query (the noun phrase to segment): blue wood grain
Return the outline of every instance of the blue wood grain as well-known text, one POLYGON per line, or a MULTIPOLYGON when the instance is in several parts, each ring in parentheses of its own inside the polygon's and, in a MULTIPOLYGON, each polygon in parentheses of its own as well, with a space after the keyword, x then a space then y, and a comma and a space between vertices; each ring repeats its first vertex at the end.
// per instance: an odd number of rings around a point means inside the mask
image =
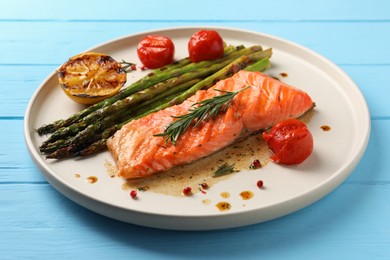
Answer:
POLYGON ((0 59, 0 65, 6 64, 60 65, 70 57, 103 42, 134 33, 150 30, 183 26, 219 26, 246 29, 269 34, 284 38, 307 47, 327 57, 337 64, 360 64, 364 65, 371 64, 378 65, 389 64, 390 56, 390 37, 385 37, 390 34, 390 22, 349 22, 337 23, 319 22, 293 23, 275 22, 271 23, 253 22, 190 22, 186 21, 172 22, 91 22, 65 22, 61 21, 47 22, 10 22, 6 21, 0 23, 0 39, 3 47, 0 59), (373 45, 373 40, 380 40, 381 44, 373 45), (22 51, 25 47, 28 43, 27 51, 22 51), (28 59, 25 58, 28 51, 28 59))
POLYGON ((389 79, 387 75, 390 75, 390 66, 386 65, 370 66, 359 65, 357 64, 355 65, 342 65, 340 66, 355 82, 364 96, 368 105, 372 119, 390 119, 390 109, 389 102, 390 98, 389 83, 389 79))
POLYGON ((26 110, 28 102, 29 102, 33 94, 48 75, 50 75, 58 66, 15 65, 13 66, 0 66, 0 77, 2 78, 1 85, 2 83, 1 89, 2 93, 0 97, 0 118, 17 118, 22 119, 26 110))
POLYGON ((387 0, 363 1, 346 0, 340 1, 335 0, 321 1, 294 1, 284 0, 253 2, 249 2, 242 6, 235 1, 227 1, 219 0, 211 1, 207 0, 187 1, 184 5, 182 0, 152 1, 154 0, 130 1, 122 0, 114 1, 108 5, 104 2, 90 0, 61 2, 40 0, 14 0, 12 1, 1 1, 0 6, 0 18, 6 20, 64 20, 77 21, 100 20, 116 21, 121 20, 140 21, 197 21, 201 20, 212 21, 285 21, 289 22, 319 20, 341 21, 350 20, 360 21, 365 20, 388 20, 390 15, 387 9, 380 7, 388 5, 387 0), (31 11, 30 7, 34 7, 34 11, 31 11))
POLYGON ((390 227, 387 217, 390 213, 387 199, 390 195, 390 190, 383 185, 359 184, 344 184, 331 194, 317 203, 286 217, 257 225, 215 232, 182 232, 158 230, 140 227, 115 221, 93 213, 74 204, 53 190, 51 186, 43 184, 36 185, 22 184, 20 185, 3 185, 0 191, 0 211, 3 221, 0 227, 1 238, 0 251, 11 259, 29 258, 33 255, 39 259, 66 258, 88 259, 92 256, 99 259, 116 259, 131 256, 135 258, 194 259, 201 259, 206 256, 211 259, 234 259, 244 257, 248 259, 323 259, 373 259, 385 259, 389 252, 388 246, 389 240, 388 231, 390 227), (11 248, 8 241, 17 241, 11 248))
POLYGON ((389 159, 390 133, 389 79, 390 66, 390 2, 386 0, 360 1, 347 0, 309 1, 291 1, 287 0, 238 2, 217 0, 182 1, 178 0, 157 1, 151 0, 133 1, 119 0, 110 2, 85 0, 86 1, 4 0, 0 3, 0 221, 0 259, 121 259, 125 258, 164 259, 284 259, 389 259, 390 255, 390 173, 389 159), (70 56, 108 40, 137 32, 162 28, 193 25, 233 27, 258 31, 288 39, 324 55, 345 70, 357 84, 367 100, 372 120, 372 131, 367 151, 353 173, 340 187, 317 203, 286 217, 249 227, 209 232, 182 232, 158 230, 140 227, 111 220, 80 207, 60 194, 46 182, 28 155, 23 138, 23 115, 30 97, 45 77, 70 56))

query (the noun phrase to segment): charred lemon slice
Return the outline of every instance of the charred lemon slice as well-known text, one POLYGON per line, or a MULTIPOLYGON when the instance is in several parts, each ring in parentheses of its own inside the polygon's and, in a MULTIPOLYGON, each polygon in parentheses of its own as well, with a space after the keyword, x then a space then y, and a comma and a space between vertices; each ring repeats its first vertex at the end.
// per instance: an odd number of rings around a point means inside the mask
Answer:
POLYGON ((116 94, 126 82, 126 71, 122 68, 121 64, 116 61, 110 56, 105 54, 90 52, 86 52, 72 57, 58 69, 58 73, 59 83, 62 89, 69 98, 78 103, 88 105, 96 103, 101 101, 116 94))

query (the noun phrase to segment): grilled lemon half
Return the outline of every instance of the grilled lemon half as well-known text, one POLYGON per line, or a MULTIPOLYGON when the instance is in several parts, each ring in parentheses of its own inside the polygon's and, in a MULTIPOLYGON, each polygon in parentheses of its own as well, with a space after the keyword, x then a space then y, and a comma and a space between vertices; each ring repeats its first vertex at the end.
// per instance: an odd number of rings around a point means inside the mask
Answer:
POLYGON ((111 56, 104 54, 92 52, 86 52, 72 57, 58 69, 58 77, 60 86, 67 96, 74 101, 81 104, 88 105, 94 104, 114 95, 119 91, 126 82, 127 75, 121 64, 114 60, 111 56))

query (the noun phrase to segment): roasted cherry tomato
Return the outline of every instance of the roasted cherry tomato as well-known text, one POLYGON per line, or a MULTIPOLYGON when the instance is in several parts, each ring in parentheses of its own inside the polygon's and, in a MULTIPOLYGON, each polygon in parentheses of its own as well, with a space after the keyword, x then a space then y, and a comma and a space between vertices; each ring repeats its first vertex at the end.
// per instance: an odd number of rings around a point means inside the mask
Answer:
POLYGON ((193 35, 190 39, 188 45, 189 57, 192 62, 197 62, 207 60, 213 60, 222 57, 224 52, 224 44, 222 39, 218 32, 211 30, 201 30, 193 35))
POLYGON ((313 150, 313 139, 312 135, 304 123, 296 119, 287 119, 277 124, 268 132, 263 132, 263 138, 268 144, 270 148, 274 153, 271 157, 272 160, 277 163, 290 165, 291 164, 297 164, 301 163, 310 156, 313 150))
POLYGON ((137 52, 139 58, 143 65, 149 68, 153 69, 162 67, 168 64, 172 63, 174 55, 175 49, 174 45, 171 39, 167 37, 155 35, 149 35, 140 41, 138 45, 137 52))

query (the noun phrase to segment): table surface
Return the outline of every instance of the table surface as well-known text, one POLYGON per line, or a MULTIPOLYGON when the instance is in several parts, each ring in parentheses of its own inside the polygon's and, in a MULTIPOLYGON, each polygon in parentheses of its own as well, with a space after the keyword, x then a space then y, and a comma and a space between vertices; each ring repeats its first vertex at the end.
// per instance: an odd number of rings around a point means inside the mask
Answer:
POLYGON ((183 2, 178 0, 156 1, 114 1, 107 5, 100 1, 35 1, 5 0, 0 2, 0 83, 1 87, 0 108, 0 259, 49 258, 114 259, 118 258, 163 259, 219 258, 266 259, 390 259, 390 167, 386 160, 390 159, 390 134, 389 77, 390 71, 390 1, 342 1, 338 0, 318 1, 246 1, 240 5, 235 1, 217 1, 203 0, 183 2), (69 57, 108 40, 133 33, 176 26, 220 26, 257 31, 287 39, 309 48, 325 56, 342 68, 356 82, 367 101, 371 115, 371 135, 365 155, 348 179, 329 195, 314 204, 287 216, 263 223, 244 227, 217 231, 189 232, 152 229, 119 222, 94 213, 74 203, 55 190, 43 177, 28 155, 23 136, 23 123, 26 107, 32 95, 43 80, 69 57))

